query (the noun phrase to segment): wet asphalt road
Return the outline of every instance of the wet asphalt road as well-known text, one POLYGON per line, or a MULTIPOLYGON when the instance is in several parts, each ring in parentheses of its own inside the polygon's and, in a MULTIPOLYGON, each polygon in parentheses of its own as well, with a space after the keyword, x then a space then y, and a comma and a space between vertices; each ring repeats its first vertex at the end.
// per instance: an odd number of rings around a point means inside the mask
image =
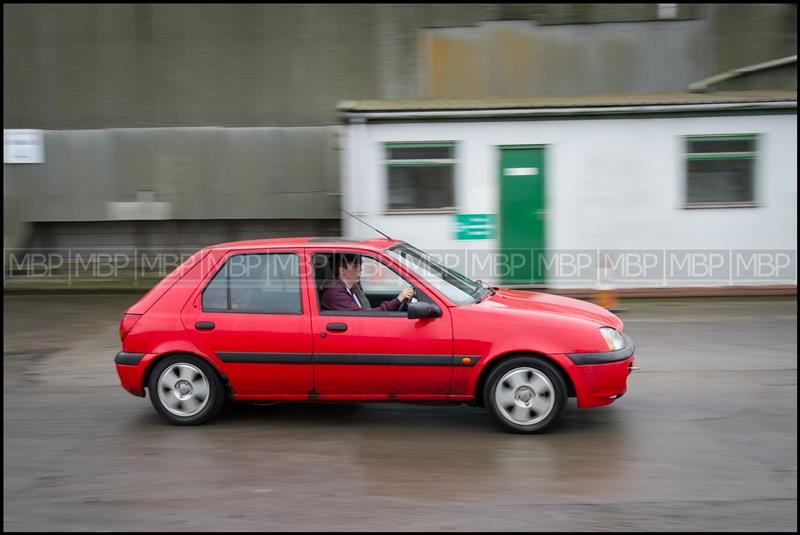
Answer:
POLYGON ((623 303, 626 331, 637 341, 637 363, 643 370, 630 378, 628 394, 609 407, 581 410, 571 401, 561 425, 546 436, 518 436, 501 431, 484 410, 465 406, 426 406, 399 404, 242 406, 229 408, 206 426, 178 428, 162 423, 146 399, 133 397, 119 387, 112 360, 119 348, 116 327, 121 313, 137 296, 80 296, 5 296, 4 309, 4 530, 109 531, 485 530, 495 531, 602 530, 797 531, 797 300, 784 298, 633 301, 623 303))

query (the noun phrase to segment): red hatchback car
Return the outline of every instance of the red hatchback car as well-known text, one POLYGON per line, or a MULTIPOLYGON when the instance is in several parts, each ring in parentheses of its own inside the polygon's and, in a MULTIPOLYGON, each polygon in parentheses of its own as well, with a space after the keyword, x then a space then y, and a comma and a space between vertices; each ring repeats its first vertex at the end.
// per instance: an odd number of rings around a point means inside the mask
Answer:
POLYGON ((444 266, 429 255, 403 242, 385 239, 357 242, 334 238, 297 238, 234 242, 205 248, 194 254, 126 311, 120 323, 122 350, 114 360, 123 388, 143 398, 147 389, 154 408, 168 422, 179 425, 203 424, 219 411, 227 399, 246 402, 303 401, 384 401, 466 403, 484 407, 508 430, 524 433, 542 432, 559 422, 569 397, 575 397, 580 408, 608 405, 623 395, 633 364, 634 342, 622 332, 622 320, 600 307, 578 300, 540 293, 495 289, 444 266), (343 253, 360 261, 359 293, 352 293, 356 310, 327 310, 322 296, 336 278, 333 267, 343 253), (415 294, 398 305, 395 299, 411 286, 415 294))

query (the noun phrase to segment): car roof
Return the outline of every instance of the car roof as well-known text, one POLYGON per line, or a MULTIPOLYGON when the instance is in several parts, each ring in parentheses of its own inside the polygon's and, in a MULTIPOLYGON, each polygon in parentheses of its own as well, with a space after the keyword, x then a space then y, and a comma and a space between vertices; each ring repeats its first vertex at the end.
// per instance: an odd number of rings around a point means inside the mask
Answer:
POLYGON ((386 238, 377 238, 366 240, 354 240, 338 237, 292 237, 288 238, 281 238, 235 241, 218 244, 211 246, 212 249, 223 249, 228 250, 232 249, 275 248, 296 247, 300 248, 320 245, 325 246, 341 246, 345 248, 353 246, 375 250, 384 250, 389 247, 402 242, 401 240, 394 240, 386 238))

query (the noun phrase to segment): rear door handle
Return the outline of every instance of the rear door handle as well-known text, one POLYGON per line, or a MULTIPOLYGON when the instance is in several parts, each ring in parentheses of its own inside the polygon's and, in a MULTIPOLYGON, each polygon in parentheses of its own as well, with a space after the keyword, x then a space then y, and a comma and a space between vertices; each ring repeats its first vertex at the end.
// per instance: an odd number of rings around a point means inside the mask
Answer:
POLYGON ((343 332, 347 330, 347 324, 343 323, 330 323, 326 325, 326 329, 329 331, 334 332, 343 332))
POLYGON ((212 330, 216 327, 214 322, 206 321, 195 322, 195 328, 198 330, 212 330))

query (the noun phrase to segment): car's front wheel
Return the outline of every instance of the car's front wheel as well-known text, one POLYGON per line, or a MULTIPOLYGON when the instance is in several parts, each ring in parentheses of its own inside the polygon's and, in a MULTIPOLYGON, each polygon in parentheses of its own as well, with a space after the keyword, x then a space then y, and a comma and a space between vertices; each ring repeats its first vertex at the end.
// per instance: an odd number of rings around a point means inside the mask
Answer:
POLYGON ((225 403, 225 389, 219 376, 209 364, 198 357, 187 355, 174 355, 158 361, 150 374, 148 385, 151 402, 158 413, 168 422, 177 425, 196 425, 204 423, 217 414, 225 403))
POLYGON ((560 419, 566 406, 568 395, 567 387, 559 371, 551 364, 543 359, 535 357, 515 357, 501 364, 493 370, 487 380, 484 395, 485 406, 496 420, 508 430, 518 433, 541 433, 555 425, 560 419))

